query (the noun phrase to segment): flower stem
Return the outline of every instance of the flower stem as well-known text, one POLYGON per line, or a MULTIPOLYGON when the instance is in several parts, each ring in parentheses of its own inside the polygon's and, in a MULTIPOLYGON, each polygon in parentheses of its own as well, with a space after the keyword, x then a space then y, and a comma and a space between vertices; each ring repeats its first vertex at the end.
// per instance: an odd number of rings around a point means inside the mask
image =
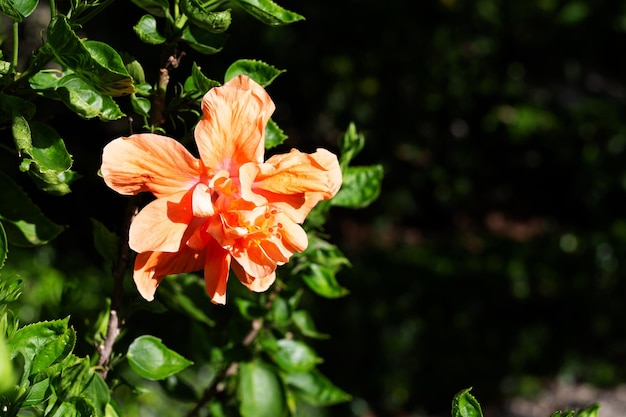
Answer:
POLYGON ((14 21, 13 24, 13 44, 12 63, 13 71, 17 71, 19 55, 19 32, 18 23, 14 21))
POLYGON ((100 368, 98 372, 104 378, 106 378, 110 367, 111 358, 114 344, 121 331, 124 322, 121 318, 121 312, 123 304, 123 281, 131 259, 132 253, 128 244, 128 237, 130 225, 138 210, 139 202, 139 196, 134 196, 129 199, 127 206, 120 238, 120 250, 117 261, 112 270, 114 285, 111 303, 111 308, 104 342, 97 348, 99 355, 98 365, 100 368))

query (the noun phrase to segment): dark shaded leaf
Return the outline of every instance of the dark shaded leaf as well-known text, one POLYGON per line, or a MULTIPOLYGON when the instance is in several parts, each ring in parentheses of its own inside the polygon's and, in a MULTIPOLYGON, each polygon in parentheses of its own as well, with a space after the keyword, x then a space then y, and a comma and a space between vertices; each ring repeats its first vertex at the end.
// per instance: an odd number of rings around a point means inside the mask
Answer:
POLYGON ((0 172, 0 217, 7 235, 8 241, 18 246, 28 246, 41 245, 46 243, 57 236, 64 228, 54 223, 45 217, 37 206, 32 202, 28 196, 11 178, 0 172))

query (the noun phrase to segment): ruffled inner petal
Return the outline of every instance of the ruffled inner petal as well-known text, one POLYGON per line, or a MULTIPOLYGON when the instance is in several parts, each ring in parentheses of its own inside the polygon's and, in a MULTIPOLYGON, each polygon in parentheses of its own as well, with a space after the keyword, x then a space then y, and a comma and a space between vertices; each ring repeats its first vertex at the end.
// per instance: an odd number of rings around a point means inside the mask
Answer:
POLYGON ((119 193, 128 195, 146 191, 151 192, 158 197, 189 189, 199 181, 202 171, 200 161, 191 155, 183 145, 171 138, 154 134, 138 134, 128 137, 117 138, 106 145, 103 151, 101 172, 105 182, 108 186, 119 193))

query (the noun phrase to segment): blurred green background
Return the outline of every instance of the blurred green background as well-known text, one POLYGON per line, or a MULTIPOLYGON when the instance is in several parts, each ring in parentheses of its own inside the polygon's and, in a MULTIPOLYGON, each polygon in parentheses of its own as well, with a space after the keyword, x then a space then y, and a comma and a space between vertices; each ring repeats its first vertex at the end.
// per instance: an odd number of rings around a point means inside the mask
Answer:
MULTIPOLYGON (((333 210, 327 230, 354 265, 338 276, 351 295, 337 300, 314 299, 313 314, 320 329, 332 336, 314 345, 325 361, 321 370, 356 399, 353 403, 331 408, 329 416, 363 415, 367 409, 379 416, 398 416, 408 412, 448 413, 452 395, 469 385, 482 404, 497 404, 512 395, 531 394, 555 376, 605 387, 626 381, 626 262, 626 154, 626 59, 626 3, 620 1, 524 0, 429 0, 421 2, 354 0, 331 3, 285 0, 280 4, 305 16, 307 20, 282 28, 268 28, 242 13, 235 13, 228 43, 221 54, 206 57, 188 50, 183 66, 196 61, 208 77, 219 79, 233 59, 256 58, 288 71, 267 88, 278 106, 274 119, 290 137, 287 145, 309 151, 320 145, 336 151, 336 139, 352 120, 366 136, 366 146, 355 162, 361 165, 383 163, 386 173, 381 198, 365 210, 333 210)), ((79 121, 57 127, 75 158, 75 169, 83 175, 70 197, 35 196, 53 220, 70 226, 51 250, 40 251, 38 264, 72 272, 73 281, 52 285, 30 284, 30 318, 50 318, 63 311, 88 318, 111 288, 106 273, 86 268, 101 263, 92 248, 90 216, 115 229, 124 208, 124 199, 109 191, 93 171, 105 143, 128 130, 128 122, 79 121), (72 300, 62 285, 82 287, 81 297, 72 300)), ((85 33, 92 39, 107 41, 121 52, 139 45, 131 28, 142 13, 128 1, 115 2, 85 33), (111 21, 119 22, 119 29, 111 30, 111 21)), ((156 79, 160 57, 157 48, 141 47, 148 78, 156 79)), ((62 119, 63 108, 48 110, 62 119)))

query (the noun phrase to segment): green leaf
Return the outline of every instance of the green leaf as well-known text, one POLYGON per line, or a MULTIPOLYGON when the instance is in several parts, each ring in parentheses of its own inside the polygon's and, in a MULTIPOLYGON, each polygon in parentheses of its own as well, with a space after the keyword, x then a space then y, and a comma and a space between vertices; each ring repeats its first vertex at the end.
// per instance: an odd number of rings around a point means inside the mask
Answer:
POLYGON ((188 367, 193 363, 167 347, 157 337, 146 335, 137 338, 132 342, 128 349, 127 356, 130 366, 136 373, 145 378, 153 380, 160 380, 177 373, 188 367))
POLYGON ((350 292, 338 283, 335 276, 335 272, 334 268, 329 267, 318 264, 312 264, 307 271, 301 273, 301 277, 310 288, 319 295, 326 298, 338 298, 346 295, 350 292))
POLYGON ((578 413, 577 417, 598 417, 600 406, 599 404, 594 404, 584 409, 578 411, 578 413))
POLYGON ((296 310, 292 315, 292 319, 295 325, 301 333, 305 336, 318 339, 326 339, 329 337, 327 334, 321 333, 318 331, 308 311, 306 310, 296 310))
POLYGON ((235 2, 247 12, 257 19, 265 24, 272 26, 277 26, 289 24, 297 21, 304 20, 304 17, 298 14, 285 9, 270 0, 235 0, 235 2))
POLYGON ((38 0, 13 0, 10 1, 18 12, 25 18, 31 15, 34 11, 39 3, 38 0))
POLYGON ((0 13, 4 14, 10 18, 15 22, 20 23, 23 21, 24 17, 20 12, 15 6, 13 1, 7 0, 0 0, 0 13))
POLYGON ((138 23, 133 27, 133 29, 141 41, 148 44, 155 45, 163 44, 167 39, 159 33, 157 27, 157 22, 153 15, 143 15, 140 19, 138 23))
POLYGON ((133 3, 151 14, 159 17, 163 17, 169 14, 169 8, 170 6, 168 0, 132 0, 133 3))
POLYGON ((259 360, 254 360, 249 362, 244 362, 240 364, 238 385, 237 390, 237 395, 239 402, 239 411, 242 417, 280 417, 285 416, 287 411, 283 389, 279 379, 272 367, 265 363, 259 360))
POLYGON ((366 207, 378 198, 381 188, 384 171, 382 165, 367 166, 348 167, 343 174, 343 181, 342 186, 338 193, 330 201, 330 205, 357 209, 366 207))
POLYGON ((40 348, 33 359, 31 371, 31 375, 34 375, 40 372, 46 368, 65 359, 73 350, 76 340, 75 332, 72 328, 68 328, 65 332, 57 337, 50 340, 40 348))
POLYGON ((198 27, 193 25, 190 25, 184 29, 181 39, 188 43, 190 47, 200 53, 207 55, 218 53, 222 50, 226 37, 222 34, 217 34, 205 31, 198 27))
POLYGON ((38 353, 49 343, 55 341, 67 332, 69 317, 61 320, 39 322, 25 326, 19 329, 9 341, 9 349, 13 360, 20 352, 25 360, 24 369, 24 377, 28 377, 33 366, 33 362, 38 353))
POLYGON ((285 70, 280 70, 272 66, 261 61, 248 59, 241 59, 232 63, 227 69, 225 73, 225 82, 241 74, 246 75, 260 85, 266 87, 271 84, 278 75, 285 72, 285 70))
POLYGON ((6 233, 2 224, 2 222, 0 222, 0 269, 3 267, 5 262, 7 258, 8 250, 8 242, 7 238, 6 233))
POLYGON ((28 17, 36 8, 38 4, 38 0, 0 0, 0 13, 5 14, 17 23, 21 23, 25 17, 28 17))
POLYGON ((265 129, 265 149, 270 149, 283 143, 287 139, 287 135, 278 126, 272 119, 269 119, 265 129))
POLYGON ((102 377, 96 373, 92 373, 92 375, 81 394, 81 395, 90 400, 93 405, 98 417, 106 417, 106 408, 111 399, 109 387, 102 377))
POLYGON ((10 356, 9 349, 4 333, 0 331, 0 396, 11 389, 12 389, 15 383, 15 376, 12 362, 10 356))
POLYGON ((227 30, 231 23, 231 16, 230 9, 215 12, 210 10, 201 2, 197 0, 181 0, 180 5, 182 12, 192 23, 205 30, 215 33, 221 33, 227 30))
POLYGON ((108 230, 102 223, 97 220, 92 218, 92 222, 94 237, 94 245, 99 254, 104 258, 104 260, 113 264, 117 261, 120 245, 118 236, 114 233, 108 230))
POLYGON ((130 97, 131 104, 134 111, 138 114, 145 117, 149 117, 150 113, 151 105, 151 101, 148 99, 143 97, 139 97, 135 94, 132 94, 130 97))
POLYGON ((452 417, 483 417, 482 411, 480 405, 476 399, 469 393, 471 391, 471 387, 458 392, 454 397, 452 403, 452 417))
POLYGON ((159 288, 161 295, 159 298, 167 308, 181 313, 192 319, 210 326, 216 325, 215 323, 200 306, 204 306, 206 309, 206 304, 203 303, 206 299, 203 282, 197 275, 191 274, 179 274, 162 282, 159 288))
POLYGON ((204 94, 210 90, 211 88, 216 87, 220 85, 220 83, 209 78, 204 75, 196 63, 194 62, 192 66, 191 73, 191 78, 196 89, 198 91, 204 94))
MULTIPOLYGON (((16 301, 21 295, 23 291, 23 284, 22 279, 17 276, 8 277, 0 278, 0 306, 16 301)), ((1 326, 0 328, 0 334, 4 330, 1 326)))
POLYGON ((71 191, 69 186, 75 178, 75 173, 68 171, 72 163, 71 157, 67 151, 63 140, 53 128, 45 124, 33 121, 29 122, 22 116, 16 115, 13 120, 12 131, 17 150, 30 158, 23 159, 20 169, 28 173, 40 189, 55 195, 62 195, 71 191))
POLYGON ((96 41, 81 41, 70 26, 65 16, 57 15, 52 20, 48 28, 48 44, 59 62, 73 71, 83 80, 94 87, 98 92, 112 96, 131 94, 135 91, 132 78, 128 73, 120 56, 113 48, 104 43, 96 41))
POLYGON ((20 154, 25 154, 44 170, 50 170, 61 172, 68 170, 72 165, 72 157, 67 151, 64 141, 54 129, 46 124, 34 121, 29 122, 21 116, 14 117, 13 128, 13 134, 16 146, 20 154))
POLYGON ((281 339, 276 341, 275 346, 270 347, 267 352, 275 363, 284 371, 290 373, 302 373, 310 371, 318 364, 323 361, 317 355, 314 350, 305 343, 301 341, 290 339, 281 339))
POLYGON ((339 139, 339 144, 341 156, 340 159, 340 164, 344 170, 358 153, 363 149, 365 141, 364 135, 358 132, 354 123, 350 123, 347 129, 339 139))
POLYGON ((27 395, 23 404, 22 403, 22 408, 31 407, 42 403, 50 397, 52 393, 49 391, 50 385, 50 379, 46 378, 32 385, 29 389, 27 395))
POLYGON ((106 121, 110 121, 119 119, 125 116, 113 98, 108 95, 101 93, 81 78, 74 74, 70 74, 63 77, 59 82, 57 91, 60 99, 72 110, 80 116, 86 119, 97 117, 101 120, 106 121))
POLYGON ((37 206, 32 202, 28 196, 11 178, 0 172, 0 217, 7 235, 8 241, 17 246, 28 246, 41 245, 46 243, 57 236, 64 228, 54 223, 45 217, 37 206))
POLYGON ((286 375, 285 380, 288 389, 293 392, 305 402, 315 406, 327 406, 344 402, 349 401, 352 397, 344 391, 337 387, 327 378, 316 369, 309 372, 290 374, 286 375))
POLYGON ((18 97, 5 94, 0 92, 0 124, 9 123, 13 122, 14 115, 18 114, 23 116, 29 120, 35 113, 37 107, 31 102, 18 97))

